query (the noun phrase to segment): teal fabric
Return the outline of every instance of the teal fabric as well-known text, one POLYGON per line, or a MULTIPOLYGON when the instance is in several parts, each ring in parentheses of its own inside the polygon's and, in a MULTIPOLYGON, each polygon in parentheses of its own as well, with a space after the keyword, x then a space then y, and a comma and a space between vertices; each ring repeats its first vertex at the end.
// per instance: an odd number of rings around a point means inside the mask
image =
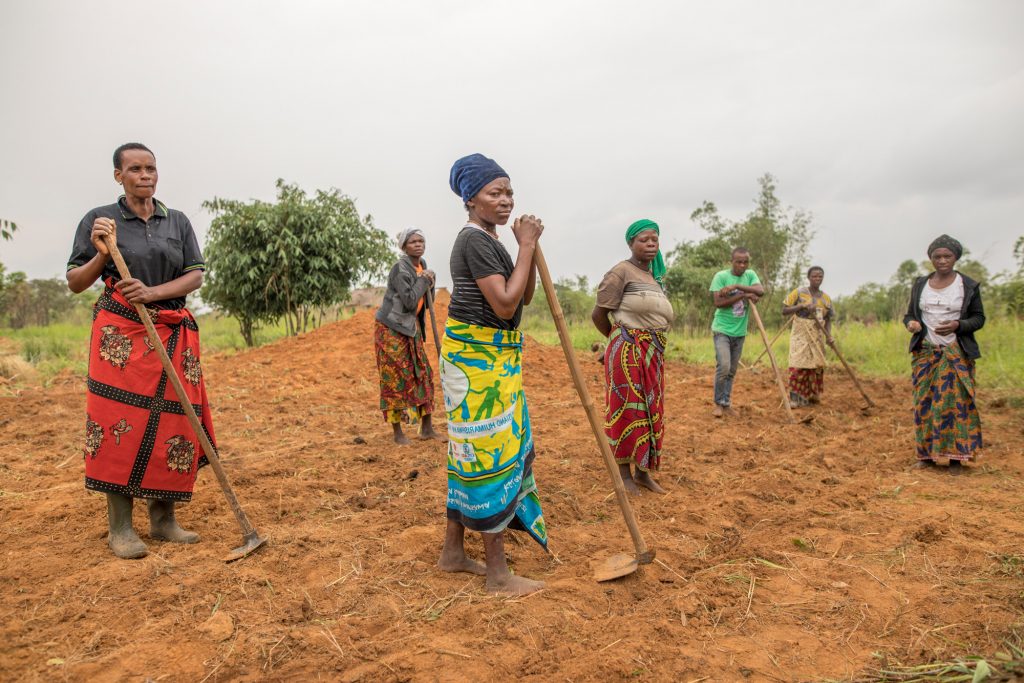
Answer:
MULTIPOLYGON (((712 331, 721 333, 733 337, 746 337, 749 312, 746 299, 735 303, 732 307, 724 308, 716 308, 712 325, 712 331)), ((751 286, 760 284, 760 280, 754 271, 749 269, 741 276, 735 276, 730 268, 719 272, 714 276, 709 291, 714 292, 722 290, 728 291, 737 285, 751 286)))
MULTIPOLYGON (((640 219, 629 226, 624 237, 629 245, 635 237, 646 230, 654 230, 660 237, 660 229, 657 223, 648 219, 640 219)), ((667 270, 664 258, 660 248, 655 258, 651 264, 651 273, 655 280, 664 287, 664 276, 667 270)))

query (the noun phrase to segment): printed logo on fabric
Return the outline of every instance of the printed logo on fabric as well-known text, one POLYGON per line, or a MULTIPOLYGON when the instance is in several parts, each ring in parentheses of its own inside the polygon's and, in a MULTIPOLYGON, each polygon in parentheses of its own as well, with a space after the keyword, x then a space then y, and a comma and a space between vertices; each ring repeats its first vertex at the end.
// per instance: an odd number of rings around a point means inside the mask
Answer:
POLYGON ((472 444, 467 442, 457 442, 449 440, 448 456, 457 461, 464 463, 472 463, 477 462, 477 458, 475 450, 472 444))

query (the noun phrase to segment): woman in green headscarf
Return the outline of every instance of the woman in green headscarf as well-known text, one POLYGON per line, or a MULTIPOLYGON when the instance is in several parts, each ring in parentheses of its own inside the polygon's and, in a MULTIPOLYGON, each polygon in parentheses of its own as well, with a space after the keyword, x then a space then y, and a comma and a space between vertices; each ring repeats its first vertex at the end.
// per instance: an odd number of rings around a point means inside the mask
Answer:
POLYGON ((673 309, 664 292, 663 279, 666 268, 659 246, 660 229, 655 222, 645 219, 632 223, 625 236, 632 253, 630 258, 615 265, 604 277, 599 287, 592 319, 597 329, 610 340, 605 354, 606 410, 605 431, 613 450, 624 485, 630 493, 637 494, 640 485, 656 493, 665 493, 650 474, 659 469, 664 431, 663 404, 664 382, 663 367, 666 333, 674 318, 673 309))

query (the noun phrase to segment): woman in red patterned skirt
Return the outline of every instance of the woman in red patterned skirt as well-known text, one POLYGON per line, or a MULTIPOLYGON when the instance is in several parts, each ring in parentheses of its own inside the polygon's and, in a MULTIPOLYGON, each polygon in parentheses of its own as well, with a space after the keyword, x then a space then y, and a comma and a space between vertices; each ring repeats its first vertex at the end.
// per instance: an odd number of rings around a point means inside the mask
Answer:
POLYGON ((394 442, 402 445, 410 443, 402 430, 402 423, 414 424, 420 423, 420 438, 442 438, 432 426, 432 413, 434 388, 432 371, 424 348, 425 326, 425 295, 434 285, 434 272, 428 269, 422 257, 425 250, 425 238, 419 229, 409 228, 398 234, 397 245, 404 254, 391 269, 383 302, 376 315, 374 342, 377 365, 380 379, 380 407, 385 421, 392 425, 394 442))
POLYGON ((102 278, 106 286, 95 305, 89 357, 85 454, 85 488, 106 494, 109 529, 108 544, 116 556, 127 559, 144 557, 149 551, 132 527, 133 498, 147 498, 151 539, 182 543, 196 543, 200 536, 180 527, 175 518, 175 502, 190 501, 198 468, 207 462, 133 304, 143 304, 212 442, 213 429, 200 360, 198 326, 185 305, 185 296, 201 286, 205 266, 193 228, 186 216, 154 199, 158 176, 154 154, 142 144, 130 142, 114 151, 114 178, 125 190, 116 203, 89 211, 78 226, 66 275, 70 290, 79 294, 102 278), (107 236, 115 239, 133 277, 121 280, 104 241, 107 236))
POLYGON ((664 379, 663 370, 666 333, 674 319, 673 309, 665 294, 662 283, 665 266, 659 247, 659 226, 652 221, 644 219, 633 223, 625 234, 632 256, 613 267, 604 277, 599 287, 592 319, 598 330, 610 340, 605 353, 606 405, 605 432, 610 442, 626 491, 638 495, 640 486, 656 493, 665 493, 650 474, 660 468, 664 430, 664 379))

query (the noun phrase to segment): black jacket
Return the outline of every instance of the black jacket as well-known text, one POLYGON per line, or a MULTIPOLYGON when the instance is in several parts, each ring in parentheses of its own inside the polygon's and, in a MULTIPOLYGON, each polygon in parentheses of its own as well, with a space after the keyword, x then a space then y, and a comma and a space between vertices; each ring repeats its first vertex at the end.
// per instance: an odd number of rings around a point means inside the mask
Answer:
MULTIPOLYGON (((430 280, 424 277, 418 277, 411 260, 407 255, 403 255, 390 271, 386 290, 382 304, 374 318, 392 330, 409 337, 415 337, 418 332, 423 335, 425 331, 424 324, 425 306, 417 316, 416 309, 419 301, 430 288, 430 280)), ((425 270, 427 266, 425 260, 421 259, 421 264, 425 270)))
MULTIPOLYGON (((973 333, 982 328, 985 322, 985 317, 979 283, 960 273, 964 287, 964 301, 956 334, 957 340, 968 359, 976 359, 980 357, 980 350, 973 333)), ((920 307, 920 296, 930 276, 920 276, 913 284, 907 312, 903 320, 905 326, 911 321, 916 321, 921 324, 922 329, 913 335, 909 346, 911 353, 919 348, 927 333, 922 318, 920 307)))

